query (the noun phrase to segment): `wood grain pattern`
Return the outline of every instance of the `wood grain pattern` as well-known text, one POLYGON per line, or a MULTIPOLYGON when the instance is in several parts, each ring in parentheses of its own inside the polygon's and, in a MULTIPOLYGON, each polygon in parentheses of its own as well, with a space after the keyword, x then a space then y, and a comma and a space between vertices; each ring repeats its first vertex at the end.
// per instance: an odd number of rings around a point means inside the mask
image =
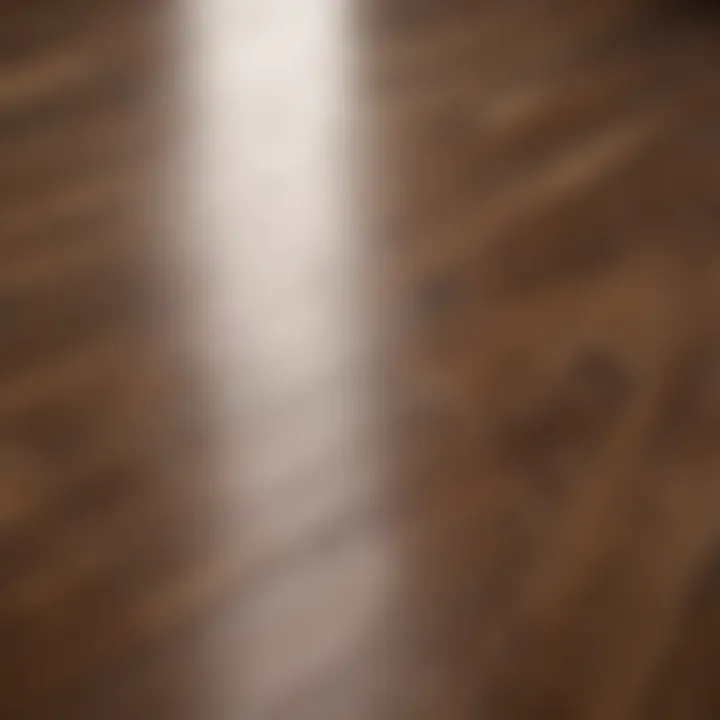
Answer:
POLYGON ((712 719, 718 715, 718 513, 720 199, 720 16, 709 4, 646 0, 370 0, 176 1, 7 0, 0 25, 0 717, 9 720, 199 720, 557 720, 712 719))

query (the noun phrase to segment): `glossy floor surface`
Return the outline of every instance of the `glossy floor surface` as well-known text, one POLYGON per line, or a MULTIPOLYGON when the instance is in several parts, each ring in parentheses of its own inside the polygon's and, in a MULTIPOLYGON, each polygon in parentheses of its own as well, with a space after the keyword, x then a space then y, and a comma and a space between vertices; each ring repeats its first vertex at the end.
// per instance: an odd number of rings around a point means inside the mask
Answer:
POLYGON ((5 720, 552 720, 708 719, 719 716, 720 592, 717 555, 720 530, 720 13, 707 3, 660 0, 102 0, 8 0, 0 24, 0 716, 5 720))

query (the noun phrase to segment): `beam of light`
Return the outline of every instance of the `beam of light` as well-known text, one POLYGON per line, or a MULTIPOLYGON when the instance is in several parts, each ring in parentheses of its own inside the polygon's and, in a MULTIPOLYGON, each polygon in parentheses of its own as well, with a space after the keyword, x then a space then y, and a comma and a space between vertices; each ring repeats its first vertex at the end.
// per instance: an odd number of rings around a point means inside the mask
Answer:
MULTIPOLYGON (((352 529, 357 520, 383 493, 382 461, 374 438, 378 408, 369 355, 374 323, 366 274, 368 249, 356 213, 353 148, 352 24, 346 3, 337 0, 199 0, 188 5, 187 40, 191 61, 185 65, 194 83, 191 116, 193 227, 188 234, 205 295, 199 333, 208 365, 208 401, 217 416, 227 418, 231 426, 211 492, 217 493, 218 537, 232 537, 232 526, 240 527, 238 545, 222 550, 243 557, 239 564, 251 580, 239 599, 241 619, 211 652, 224 658, 214 681, 232 716, 257 717, 273 702, 280 706, 335 668, 351 664, 379 623, 388 598, 390 551, 381 527, 364 533, 352 529), (251 581, 270 566, 281 569, 261 583, 251 581)), ((350 703, 359 717, 369 717, 370 690, 359 681, 340 693, 339 703, 350 703)))

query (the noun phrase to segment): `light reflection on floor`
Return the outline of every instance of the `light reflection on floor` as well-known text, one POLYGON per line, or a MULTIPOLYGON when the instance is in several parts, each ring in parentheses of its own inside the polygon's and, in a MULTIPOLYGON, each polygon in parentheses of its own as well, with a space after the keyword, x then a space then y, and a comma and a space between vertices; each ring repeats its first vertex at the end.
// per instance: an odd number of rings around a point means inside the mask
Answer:
MULTIPOLYGON (((364 644, 377 625, 388 594, 390 555, 380 527, 363 537, 342 535, 368 504, 382 501, 382 463, 372 436, 379 408, 366 362, 372 321, 363 275, 365 245, 353 211, 351 144, 353 103, 352 58, 353 35, 345 3, 334 0, 209 0, 192 7, 197 46, 192 49, 197 96, 192 141, 200 171, 195 173, 203 231, 194 251, 206 273, 205 343, 212 374, 209 381, 210 403, 235 416, 245 430, 223 449, 222 480, 218 490, 219 516, 240 525, 247 565, 260 567, 328 534, 335 539, 309 562, 291 560, 276 579, 251 590, 236 643, 228 639, 219 691, 236 709, 239 682, 245 717, 261 716, 271 698, 280 706, 313 677, 326 674, 364 644)), ((360 680, 340 698, 346 717, 366 718, 371 692, 360 680)))

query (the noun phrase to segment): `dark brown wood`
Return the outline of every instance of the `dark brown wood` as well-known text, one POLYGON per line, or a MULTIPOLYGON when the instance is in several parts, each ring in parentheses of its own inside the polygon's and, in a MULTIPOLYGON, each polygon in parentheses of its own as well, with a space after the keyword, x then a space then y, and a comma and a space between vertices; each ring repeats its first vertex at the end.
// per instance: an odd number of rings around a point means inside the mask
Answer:
POLYGON ((303 0, 264 2, 221 0, 7 0, 0 23, 0 717, 4 720, 537 720, 710 720, 718 717, 720 386, 720 15, 710 4, 635 0, 303 0))

